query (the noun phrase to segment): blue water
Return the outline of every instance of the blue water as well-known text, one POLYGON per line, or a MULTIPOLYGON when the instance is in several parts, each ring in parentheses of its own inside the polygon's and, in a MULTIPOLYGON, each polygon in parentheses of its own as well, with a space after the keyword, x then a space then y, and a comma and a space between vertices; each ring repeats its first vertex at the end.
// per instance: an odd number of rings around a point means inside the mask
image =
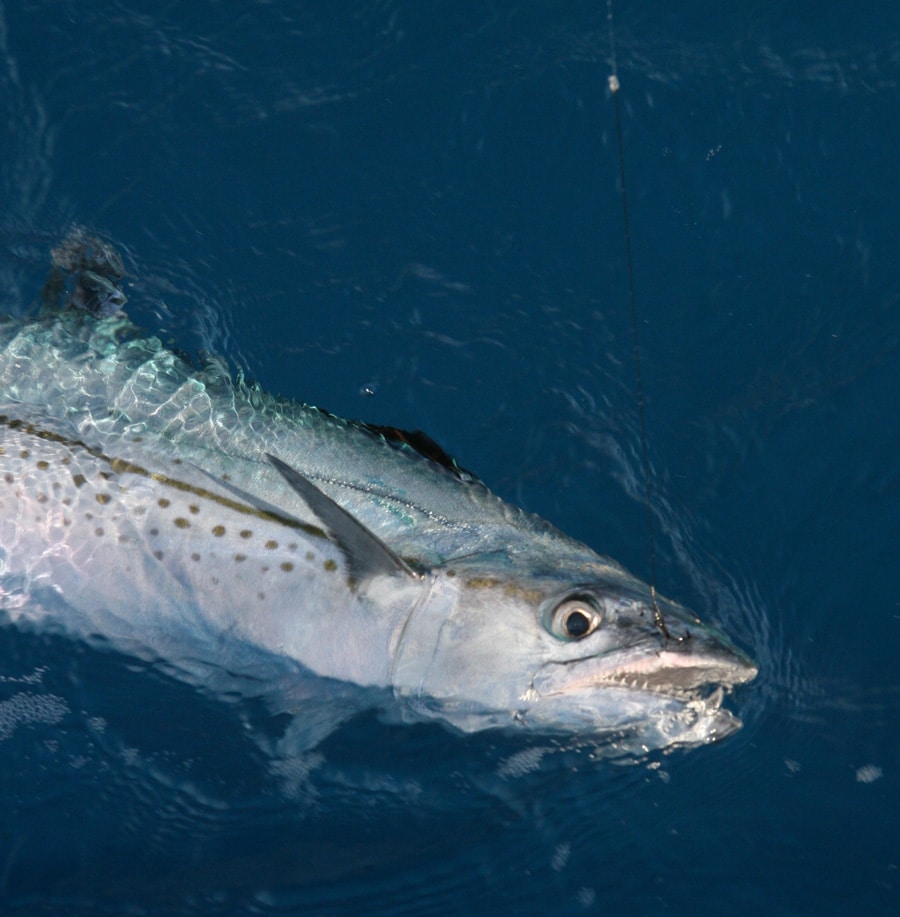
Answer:
MULTIPOLYGON (((900 24, 890 4, 651 2, 616 3, 615 36, 656 523, 658 586, 725 628, 760 661, 760 677, 732 700, 746 727, 722 744, 621 765, 595 759, 587 749, 491 734, 462 738, 436 727, 401 728, 361 716, 295 762, 270 761, 243 726, 254 712, 202 695, 151 666, 57 637, 0 628, 0 912, 12 914, 883 913, 900 909, 900 602, 898 598, 900 495, 900 181, 900 24)), ((74 222, 115 241, 127 258, 130 315, 184 350, 217 352, 273 390, 374 422, 425 430, 498 492, 648 577, 614 105, 607 89, 610 40, 604 3, 258 2, 83 3, 25 0, 0 5, 0 274, 4 311, 22 312, 41 288, 50 249, 74 222)))

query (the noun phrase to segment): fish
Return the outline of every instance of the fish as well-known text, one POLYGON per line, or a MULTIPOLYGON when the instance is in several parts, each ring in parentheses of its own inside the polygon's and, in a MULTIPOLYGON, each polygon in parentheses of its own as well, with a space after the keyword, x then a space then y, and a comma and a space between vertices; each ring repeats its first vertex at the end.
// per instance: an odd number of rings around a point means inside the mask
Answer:
POLYGON ((0 319, 0 618, 10 626, 48 629, 161 665, 199 688, 224 697, 263 697, 276 712, 291 714, 297 747, 312 747, 357 712, 373 709, 392 722, 439 722, 462 734, 492 729, 580 737, 640 751, 706 744, 731 734, 742 724, 722 700, 757 674, 757 665, 721 631, 548 522, 501 499, 425 435, 340 418, 322 409, 268 394, 217 360, 193 361, 130 322, 119 285, 123 270, 114 247, 78 231, 57 252, 38 315, 0 319))

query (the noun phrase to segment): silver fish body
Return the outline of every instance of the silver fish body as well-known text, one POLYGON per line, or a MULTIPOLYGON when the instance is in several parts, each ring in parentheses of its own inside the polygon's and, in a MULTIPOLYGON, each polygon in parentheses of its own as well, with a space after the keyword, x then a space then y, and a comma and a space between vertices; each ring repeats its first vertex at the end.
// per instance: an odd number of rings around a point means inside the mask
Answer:
POLYGON ((269 683, 289 710, 304 692, 293 687, 317 677, 356 688, 379 704, 390 695, 406 718, 436 718, 467 731, 500 726, 626 737, 640 749, 705 742, 733 731, 740 722, 720 705, 724 693, 755 676, 755 665, 723 636, 679 605, 660 599, 668 636, 657 626, 648 587, 611 561, 492 494, 483 484, 390 441, 375 429, 270 396, 227 375, 215 362, 199 371, 153 338, 141 337, 125 318, 66 312, 29 322, 0 321, 0 612, 13 621, 56 627, 82 639, 103 641, 119 650, 160 660, 211 690, 243 691, 269 683))

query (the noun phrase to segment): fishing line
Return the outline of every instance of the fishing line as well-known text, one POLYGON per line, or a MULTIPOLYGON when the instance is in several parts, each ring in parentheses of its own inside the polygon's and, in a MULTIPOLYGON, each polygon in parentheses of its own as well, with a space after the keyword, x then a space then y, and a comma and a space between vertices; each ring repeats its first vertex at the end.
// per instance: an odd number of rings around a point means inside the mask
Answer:
POLYGON ((666 640, 672 639, 658 604, 655 587, 656 577, 655 534, 651 478, 648 454, 638 328, 631 242, 630 225, 624 162, 624 147, 619 95, 620 84, 618 79, 613 16, 613 0, 607 0, 607 15, 609 34, 611 73, 608 78, 608 86, 614 101, 619 167, 619 184, 622 203, 629 297, 630 305, 637 402, 639 417, 641 454, 644 477, 644 498, 647 520, 650 561, 649 581, 654 620, 666 640))

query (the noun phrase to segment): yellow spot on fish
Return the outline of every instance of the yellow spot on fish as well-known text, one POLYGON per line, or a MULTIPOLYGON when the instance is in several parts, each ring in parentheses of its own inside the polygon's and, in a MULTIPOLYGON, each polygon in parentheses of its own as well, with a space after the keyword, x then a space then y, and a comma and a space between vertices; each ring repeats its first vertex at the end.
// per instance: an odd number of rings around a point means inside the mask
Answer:
POLYGON ((72 479, 75 486, 79 488, 86 483, 86 478, 81 474, 75 474, 72 479))
POLYGON ((515 583, 507 583, 504 587, 504 593, 508 596, 521 599, 523 602, 534 605, 538 605, 542 598, 542 593, 538 590, 525 588, 515 583))
POLYGON ((158 560, 162 560, 164 556, 163 552, 161 550, 157 550, 153 552, 153 556, 158 560))
POLYGON ((190 527, 190 522, 186 518, 180 517, 174 518, 174 523, 176 527, 183 529, 190 527))
POLYGON ((323 565, 325 570, 331 572, 337 569, 337 563, 332 559, 326 559, 323 565))
POLYGON ((305 557, 306 561, 311 562, 315 559, 315 556, 313 552, 309 551, 307 551, 305 555, 305 557))
POLYGON ((245 554, 239 553, 234 554, 234 560, 239 563, 244 561, 247 559, 245 554))
POLYGON ((200 562, 200 554, 196 552, 194 552, 190 555, 193 562, 200 562))
POLYGON ((110 502, 111 498, 108 494, 102 493, 98 493, 95 497, 97 503, 102 504, 106 504, 110 502))
POLYGON ((4 476, 5 483, 12 484, 14 481, 13 475, 10 473, 6 473, 4 476))
POLYGON ((284 562, 280 564, 281 571, 282 570, 285 572, 291 572, 294 568, 293 563, 289 562, 284 562))
POLYGON ((149 534, 154 537, 158 535, 159 533, 159 529, 155 527, 149 530, 149 534))
POLYGON ((94 532, 96 536, 101 537, 104 535, 104 529, 101 527, 97 527, 94 532))
POLYGON ((278 542, 274 540, 268 540, 265 544, 265 548, 271 550, 275 550, 278 546, 278 542))
POLYGON ((20 458, 25 459, 29 457, 29 450, 25 449, 24 449, 20 451, 20 458))
POLYGON ((198 514, 199 512, 199 506, 194 504, 190 504, 192 505, 189 505, 189 510, 191 514, 198 514))
POLYGON ((166 498, 161 498, 157 501, 159 507, 164 509, 170 507, 170 501, 166 498))
POLYGON ((501 581, 496 578, 485 576, 473 577, 467 581, 467 585, 472 588, 492 588, 501 585, 501 581))
POLYGON ((215 525, 212 530, 212 534, 216 537, 220 537, 224 536, 226 531, 224 525, 215 525))
MULTIPOLYGON (((38 460, 37 465, 38 469, 43 470, 47 470, 49 467, 49 463, 45 460, 38 460)), ((0 454, 2 454, 2 450, 0 450, 0 454)))
POLYGON ((240 537, 244 539, 249 539, 252 535, 252 531, 248 529, 240 530, 240 537))

